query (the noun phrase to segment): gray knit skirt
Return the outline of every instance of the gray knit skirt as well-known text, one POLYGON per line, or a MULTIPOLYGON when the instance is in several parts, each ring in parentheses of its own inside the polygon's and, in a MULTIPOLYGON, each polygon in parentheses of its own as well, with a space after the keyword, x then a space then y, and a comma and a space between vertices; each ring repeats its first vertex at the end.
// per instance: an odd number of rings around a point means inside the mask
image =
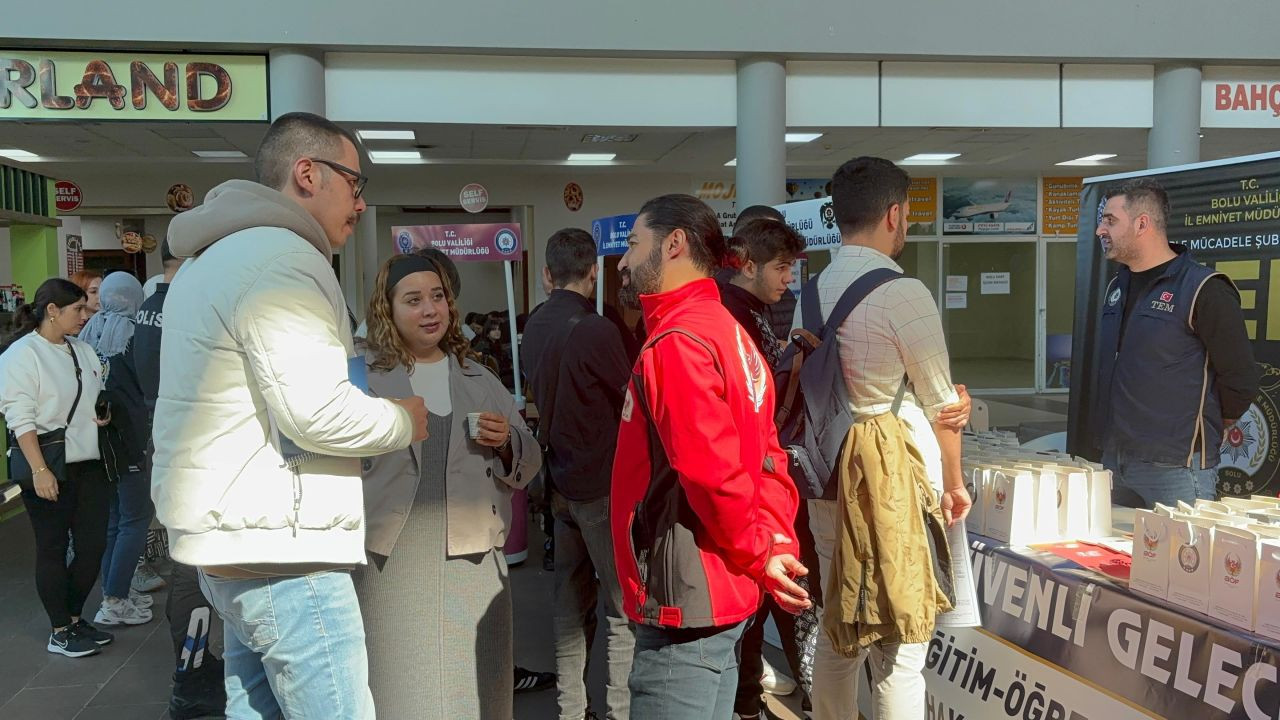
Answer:
POLYGON ((477 555, 446 557, 447 535, 445 484, 451 417, 429 415, 429 438, 421 445, 421 477, 413 507, 390 557, 369 554, 369 565, 358 567, 353 576, 364 622, 369 659, 369 680, 379 720, 511 720, 513 716, 513 621, 508 570, 500 549, 477 555))

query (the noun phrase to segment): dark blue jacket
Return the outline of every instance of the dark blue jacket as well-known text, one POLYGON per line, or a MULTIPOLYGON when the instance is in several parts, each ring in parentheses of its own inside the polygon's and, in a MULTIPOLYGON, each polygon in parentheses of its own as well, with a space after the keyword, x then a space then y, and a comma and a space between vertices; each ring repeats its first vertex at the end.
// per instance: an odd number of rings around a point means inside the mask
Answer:
POLYGON ((1123 319, 1132 272, 1123 267, 1106 289, 1101 320, 1101 362, 1098 399, 1094 414, 1098 444, 1104 448, 1117 448, 1142 461, 1191 467, 1194 455, 1200 454, 1203 469, 1217 466, 1224 424, 1214 374, 1205 345, 1195 332, 1193 311, 1199 294, 1209 280, 1221 273, 1193 261, 1184 247, 1174 245, 1178 256, 1135 302, 1127 322, 1123 319))

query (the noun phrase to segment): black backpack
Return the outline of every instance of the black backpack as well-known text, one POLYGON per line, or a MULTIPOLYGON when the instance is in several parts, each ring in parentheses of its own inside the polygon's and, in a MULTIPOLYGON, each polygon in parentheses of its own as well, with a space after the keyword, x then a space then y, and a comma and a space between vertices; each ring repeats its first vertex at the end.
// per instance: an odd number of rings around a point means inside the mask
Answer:
MULTIPOLYGON (((854 421, 838 352, 837 330, 853 309, 878 287, 904 275, 886 268, 870 270, 851 284, 841 297, 827 320, 823 322, 816 276, 805 285, 801 294, 802 328, 791 331, 791 343, 784 352, 775 375, 775 386, 779 394, 775 416, 780 443, 789 457, 788 470, 803 499, 835 499, 836 483, 829 482, 838 468, 844 443, 854 421)), ((894 403, 895 415, 905 390, 905 381, 894 403)))

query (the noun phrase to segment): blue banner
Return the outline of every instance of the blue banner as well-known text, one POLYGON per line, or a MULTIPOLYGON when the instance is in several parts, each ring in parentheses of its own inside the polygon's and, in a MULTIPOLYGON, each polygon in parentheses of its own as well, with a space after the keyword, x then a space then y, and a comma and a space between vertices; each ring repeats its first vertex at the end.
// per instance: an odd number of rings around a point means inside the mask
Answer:
POLYGON ((596 243, 598 256, 623 255, 627 249, 627 238, 636 218, 636 214, 627 214, 598 218, 592 222, 591 234, 596 243))

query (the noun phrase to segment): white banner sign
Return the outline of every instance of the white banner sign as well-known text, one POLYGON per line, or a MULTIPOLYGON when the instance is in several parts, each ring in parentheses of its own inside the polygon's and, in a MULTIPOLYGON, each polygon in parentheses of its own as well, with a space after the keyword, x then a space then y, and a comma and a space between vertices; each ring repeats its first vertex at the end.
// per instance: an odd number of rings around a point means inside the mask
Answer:
MULTIPOLYGON (((1132 706, 1103 688, 1091 685, 998 637, 980 629, 952 628, 936 632, 929 644, 924 672, 927 688, 928 718, 935 720, 981 720, 1049 718, 1069 720, 1150 720, 1151 715, 1132 706)), ((872 717, 870 692, 864 686, 859 694, 859 705, 865 717, 872 717)))
POLYGON ((841 235, 836 223, 831 198, 815 199, 783 204, 775 206, 783 215, 788 225, 805 238, 807 251, 820 250, 833 250, 841 245, 841 235))

